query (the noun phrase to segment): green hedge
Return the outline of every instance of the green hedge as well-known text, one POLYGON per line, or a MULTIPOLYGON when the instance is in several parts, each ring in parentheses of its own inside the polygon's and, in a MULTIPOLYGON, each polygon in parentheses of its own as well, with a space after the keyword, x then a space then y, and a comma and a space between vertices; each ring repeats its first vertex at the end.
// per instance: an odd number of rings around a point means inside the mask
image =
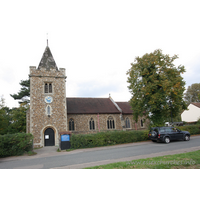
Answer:
POLYGON ((191 135, 195 135, 200 134, 200 125, 185 125, 187 126, 176 127, 179 129, 183 131, 189 131, 191 135))
MULTIPOLYGON (((72 134, 71 137, 71 149, 87 148, 94 147, 105 146, 118 144, 129 143, 148 140, 148 136, 149 130, 139 131, 131 130, 133 131, 114 131, 102 132, 94 134, 72 134)), ((189 131, 191 135, 193 135, 200 134, 200 125, 187 125, 189 126, 176 127, 184 131, 189 131)))
POLYGON ((71 147, 72 149, 85 148, 95 147, 112 145, 119 144, 135 142, 148 140, 148 130, 144 130, 146 131, 116 131, 102 132, 94 134, 72 134, 71 139, 71 147))
POLYGON ((24 152, 29 151, 33 148, 32 147, 33 135, 29 133, 30 134, 22 133, 15 133, 17 134, 12 134, 0 135, 0 157, 5 157, 9 156, 22 155, 24 152))

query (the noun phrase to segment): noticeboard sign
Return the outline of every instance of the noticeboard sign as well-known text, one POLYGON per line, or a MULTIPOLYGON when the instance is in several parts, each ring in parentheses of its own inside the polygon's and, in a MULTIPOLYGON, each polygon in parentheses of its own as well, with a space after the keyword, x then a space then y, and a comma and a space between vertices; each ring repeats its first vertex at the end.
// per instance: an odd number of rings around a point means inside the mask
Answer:
POLYGON ((70 135, 61 135, 61 141, 70 141, 70 135))

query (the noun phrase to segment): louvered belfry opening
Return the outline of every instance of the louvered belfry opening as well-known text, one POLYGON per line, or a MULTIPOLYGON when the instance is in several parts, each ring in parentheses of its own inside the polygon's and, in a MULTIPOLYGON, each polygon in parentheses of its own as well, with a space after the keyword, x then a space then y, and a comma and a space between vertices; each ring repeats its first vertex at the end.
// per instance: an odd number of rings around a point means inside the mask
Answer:
POLYGON ((44 88, 45 93, 52 93, 53 92, 52 87, 52 83, 45 83, 44 88))

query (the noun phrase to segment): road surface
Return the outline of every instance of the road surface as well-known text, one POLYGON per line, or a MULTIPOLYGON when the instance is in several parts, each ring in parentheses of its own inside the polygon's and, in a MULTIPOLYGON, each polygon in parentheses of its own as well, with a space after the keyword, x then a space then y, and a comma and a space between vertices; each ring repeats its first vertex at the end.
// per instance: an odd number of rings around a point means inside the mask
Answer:
POLYGON ((0 169, 60 169, 79 169, 87 167, 94 166, 111 163, 123 161, 129 161, 142 158, 161 156, 187 152, 191 151, 200 150, 200 136, 194 136, 188 141, 175 141, 168 144, 162 143, 154 143, 150 141, 118 145, 106 147, 100 147, 85 149, 80 149, 68 152, 57 152, 55 147, 46 147, 36 150, 38 155, 30 156, 19 156, 14 157, 0 158, 0 169))

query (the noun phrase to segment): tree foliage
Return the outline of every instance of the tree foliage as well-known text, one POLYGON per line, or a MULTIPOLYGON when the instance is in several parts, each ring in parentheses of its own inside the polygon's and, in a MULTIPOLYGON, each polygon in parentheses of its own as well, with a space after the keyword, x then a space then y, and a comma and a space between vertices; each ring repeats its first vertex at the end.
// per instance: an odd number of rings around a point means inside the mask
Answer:
POLYGON ((10 96, 14 98, 16 101, 16 99, 20 99, 20 106, 17 108, 13 108, 11 109, 5 106, 5 101, 2 96, 0 99, 0 135, 18 133, 22 133, 26 132, 26 112, 29 107, 28 102, 29 104, 30 90, 30 79, 26 80, 22 80, 20 81, 20 85, 22 86, 20 90, 17 94, 11 94, 10 96))
POLYGON ((19 103, 23 103, 24 102, 29 103, 30 99, 29 101, 30 93, 30 79, 26 80, 21 80, 19 84, 21 85, 21 89, 20 90, 17 94, 11 94, 9 95, 15 99, 16 100, 18 99, 23 101, 19 102, 19 103))
POLYGON ((24 133, 26 132, 26 112, 29 107, 30 106, 26 103, 22 103, 21 102, 20 107, 11 109, 5 106, 5 101, 1 96, 0 103, 0 135, 10 134, 19 133, 19 132, 24 133))
POLYGON ((8 129, 9 124, 9 120, 8 113, 9 108, 5 107, 5 101, 3 97, 1 97, 0 102, 0 135, 6 134, 8 129))
POLYGON ((25 133, 26 131, 26 112, 29 107, 30 106, 26 103, 21 103, 19 107, 18 108, 14 108, 11 110, 10 111, 10 123, 11 121, 8 132, 11 133, 25 133))
POLYGON ((187 90, 184 95, 184 98, 187 104, 190 104, 192 102, 200 102, 200 83, 195 83, 190 86, 188 86, 187 90))
POLYGON ((163 125, 166 117, 170 117, 172 115, 174 117, 178 115, 182 109, 186 109, 186 105, 183 99, 184 86, 185 84, 181 75, 185 72, 184 66, 180 65, 177 67, 172 63, 178 58, 177 54, 171 57, 168 55, 164 55, 159 48, 152 53, 143 55, 142 57, 136 57, 135 62, 131 64, 131 69, 127 72, 129 85, 128 87, 132 95, 130 102, 133 112, 133 117, 137 122, 139 116, 143 116, 145 114, 152 121, 154 125, 163 125))

